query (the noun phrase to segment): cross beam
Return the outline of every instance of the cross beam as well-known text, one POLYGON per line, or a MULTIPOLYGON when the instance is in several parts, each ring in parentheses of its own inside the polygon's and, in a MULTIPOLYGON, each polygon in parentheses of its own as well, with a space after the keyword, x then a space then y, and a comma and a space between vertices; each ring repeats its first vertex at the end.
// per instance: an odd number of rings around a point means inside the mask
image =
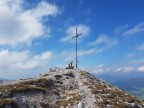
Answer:
POLYGON ((77 49, 78 51, 77 44, 77 39, 81 34, 82 36, 82 33, 78 34, 77 31, 77 26, 76 28, 76 36, 75 36, 71 38, 76 38, 76 70, 78 67, 78 61, 77 52, 78 52, 77 49))

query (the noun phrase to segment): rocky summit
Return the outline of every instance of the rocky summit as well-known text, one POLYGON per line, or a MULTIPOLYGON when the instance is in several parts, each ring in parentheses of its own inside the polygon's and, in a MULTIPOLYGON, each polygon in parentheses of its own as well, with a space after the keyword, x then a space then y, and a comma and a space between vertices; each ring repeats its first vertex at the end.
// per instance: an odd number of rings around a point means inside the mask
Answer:
POLYGON ((77 69, 69 69, 53 68, 55 69, 51 69, 46 73, 41 75, 35 78, 29 79, 23 79, 15 81, 10 81, 4 82, 0 84, 0 108, 144 108, 143 103, 143 101, 130 94, 129 94, 110 84, 102 80, 95 77, 87 72, 77 69))

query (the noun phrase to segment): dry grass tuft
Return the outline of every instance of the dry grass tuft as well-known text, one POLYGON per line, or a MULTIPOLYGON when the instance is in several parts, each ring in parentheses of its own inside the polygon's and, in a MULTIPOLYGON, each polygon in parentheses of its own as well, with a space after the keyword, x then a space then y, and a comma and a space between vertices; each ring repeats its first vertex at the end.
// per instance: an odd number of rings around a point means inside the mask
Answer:
POLYGON ((33 80, 22 82, 21 84, 29 85, 33 85, 44 88, 51 88, 49 87, 53 86, 54 82, 52 79, 36 79, 38 80, 33 80))
POLYGON ((51 88, 53 84, 53 80, 49 79, 40 79, 36 80, 33 80, 21 82, 17 84, 10 85, 6 85, 0 86, 0 92, 2 92, 2 95, 0 96, 1 98, 5 98, 13 96, 13 94, 18 93, 34 92, 40 92, 45 93, 47 89, 51 88))
POLYGON ((78 104, 79 100, 80 102, 82 98, 82 96, 75 94, 68 94, 60 100, 56 102, 57 108, 59 106, 60 107, 61 106, 66 107, 70 104, 71 105, 78 104), (73 97, 68 99, 67 98, 67 97, 73 97))
POLYGON ((0 108, 18 108, 18 105, 15 100, 9 99, 0 99, 0 108))
POLYGON ((53 108, 47 103, 40 103, 41 108, 53 108))
POLYGON ((112 107, 113 108, 131 108, 131 106, 123 103, 118 103, 120 104, 114 103, 112 107))

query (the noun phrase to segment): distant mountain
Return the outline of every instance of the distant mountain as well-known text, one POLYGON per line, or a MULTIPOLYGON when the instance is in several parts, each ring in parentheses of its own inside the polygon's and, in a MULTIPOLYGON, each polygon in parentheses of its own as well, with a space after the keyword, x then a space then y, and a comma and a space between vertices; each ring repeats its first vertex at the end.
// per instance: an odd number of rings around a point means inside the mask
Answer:
POLYGON ((142 78, 131 78, 119 81, 113 84, 115 84, 116 85, 122 89, 127 90, 134 90, 138 88, 144 88, 144 77, 140 77, 142 78))
POLYGON ((0 79, 0 83, 6 80, 7 79, 1 78, 0 79))
POLYGON ((0 78, 0 83, 3 83, 5 81, 9 81, 9 80, 4 78, 0 78))
POLYGON ((1 78, 0 79, 1 81, 5 81, 9 79, 1 78))
POLYGON ((136 72, 132 73, 126 73, 120 72, 122 73, 119 73, 115 74, 117 73, 102 74, 96 74, 95 76, 104 80, 112 84, 117 86, 121 89, 138 97, 142 99, 144 99, 144 73, 140 73, 136 72))
POLYGON ((99 74, 97 75, 95 75, 95 76, 108 82, 112 84, 116 82, 124 79, 123 77, 119 76, 110 75, 106 74, 101 74, 103 75, 99 74))
POLYGON ((130 79, 133 78, 131 79, 135 78, 139 78, 144 77, 144 73, 136 72, 129 73, 121 72, 118 73, 114 72, 110 72, 112 73, 99 74, 95 74, 93 75, 104 80, 108 82, 113 84, 114 83, 118 82, 119 81, 130 79))
POLYGON ((124 90, 130 93, 131 93, 136 96, 142 99, 144 99, 144 77, 139 77, 141 78, 131 78, 119 81, 113 84, 124 90))
POLYGON ((1 80, 5 80, 7 79, 1 78, 0 79, 1 80))

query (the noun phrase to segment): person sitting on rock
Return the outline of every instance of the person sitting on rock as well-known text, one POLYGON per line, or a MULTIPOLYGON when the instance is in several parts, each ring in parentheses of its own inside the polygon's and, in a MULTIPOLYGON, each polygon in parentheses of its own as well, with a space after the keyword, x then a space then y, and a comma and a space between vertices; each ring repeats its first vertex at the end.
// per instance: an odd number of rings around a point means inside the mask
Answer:
POLYGON ((73 64, 73 62, 71 62, 67 65, 69 66, 65 68, 68 69, 73 69, 75 67, 71 64, 73 64))
POLYGON ((74 67, 72 66, 73 62, 72 61, 70 64, 70 67, 74 67))

